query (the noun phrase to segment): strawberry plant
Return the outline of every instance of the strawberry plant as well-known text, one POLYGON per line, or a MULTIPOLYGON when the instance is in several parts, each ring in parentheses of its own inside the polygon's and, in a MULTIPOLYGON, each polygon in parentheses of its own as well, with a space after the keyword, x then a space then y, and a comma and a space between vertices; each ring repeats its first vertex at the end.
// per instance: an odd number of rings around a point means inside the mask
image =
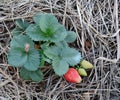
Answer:
POLYGON ((74 66, 78 64, 81 60, 81 56, 80 52, 73 48, 69 47, 69 43, 71 43, 75 41, 77 36, 76 37, 76 33, 72 31, 67 31, 64 26, 59 23, 56 17, 51 14, 47 14, 37 13, 33 18, 34 23, 29 23, 28 21, 24 20, 20 20, 20 19, 16 21, 16 27, 12 32, 12 39, 10 43, 10 46, 11 48, 8 55, 8 63, 14 67, 18 67, 20 70, 20 77, 26 80, 32 80, 38 82, 40 82, 43 78, 44 75, 43 74, 41 68, 44 66, 45 62, 51 64, 56 75, 62 76, 63 75, 68 71, 70 66, 74 66), (37 42, 40 48, 35 49, 35 42, 37 42))

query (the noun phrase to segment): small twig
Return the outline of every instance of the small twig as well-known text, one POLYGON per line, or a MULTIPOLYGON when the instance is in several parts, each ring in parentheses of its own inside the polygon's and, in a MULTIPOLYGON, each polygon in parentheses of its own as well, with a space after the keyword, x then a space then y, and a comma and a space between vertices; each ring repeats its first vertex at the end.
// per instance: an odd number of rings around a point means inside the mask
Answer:
POLYGON ((9 83, 11 81, 7 80, 3 81, 5 82, 0 83, 0 87, 2 87, 9 83))
POLYGON ((66 13, 68 2, 67 0, 65 2, 65 6, 63 19, 63 25, 65 25, 66 13))

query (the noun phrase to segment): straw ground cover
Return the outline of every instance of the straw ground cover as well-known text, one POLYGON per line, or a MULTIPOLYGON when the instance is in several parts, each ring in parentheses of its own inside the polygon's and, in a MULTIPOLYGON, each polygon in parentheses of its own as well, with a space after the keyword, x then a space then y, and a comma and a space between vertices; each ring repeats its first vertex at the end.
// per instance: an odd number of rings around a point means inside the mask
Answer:
POLYGON ((85 100, 119 100, 120 96, 120 33, 120 1, 118 0, 19 0, 21 1, 13 0, 1 0, 0 3, 0 99, 5 100, 34 100, 85 100), (42 70, 45 76, 44 80, 42 82, 38 83, 33 82, 25 81, 20 78, 18 73, 18 69, 14 68, 8 64, 7 59, 7 55, 10 48, 11 33, 12 29, 16 26, 14 21, 17 19, 26 19, 30 22, 33 23, 32 17, 36 12, 51 13, 56 16, 61 24, 65 25, 67 30, 71 30, 76 32, 78 37, 75 43, 70 45, 75 48, 81 52, 83 57, 89 61, 94 64, 94 69, 91 70, 88 77, 84 77, 82 82, 79 84, 74 84, 66 82, 63 77, 56 76, 50 66, 47 66, 44 68, 42 70))

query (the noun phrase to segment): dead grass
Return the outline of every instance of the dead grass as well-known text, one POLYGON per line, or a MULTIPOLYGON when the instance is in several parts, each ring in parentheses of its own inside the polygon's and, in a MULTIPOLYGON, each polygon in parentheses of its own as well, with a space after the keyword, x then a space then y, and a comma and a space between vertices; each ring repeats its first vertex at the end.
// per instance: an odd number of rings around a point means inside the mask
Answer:
POLYGON ((19 0, 1 0, 0 3, 0 99, 3 100, 119 100, 120 96, 120 33, 120 1, 118 0, 19 0), (44 68, 43 71, 45 73, 45 77, 43 81, 39 83, 29 82, 20 79, 18 69, 13 68, 7 64, 7 54, 10 48, 9 44, 11 37, 11 31, 15 26, 15 22, 14 24, 15 19, 19 19, 19 18, 32 20, 31 18, 35 13, 39 11, 45 13, 51 13, 55 15, 59 20, 59 22, 66 26, 66 29, 75 31, 78 36, 76 43, 72 45, 80 50, 84 58, 88 60, 94 64, 94 69, 89 72, 89 76, 84 78, 83 79, 82 83, 78 84, 72 84, 65 81, 64 78, 56 76, 52 70, 48 67, 44 68))

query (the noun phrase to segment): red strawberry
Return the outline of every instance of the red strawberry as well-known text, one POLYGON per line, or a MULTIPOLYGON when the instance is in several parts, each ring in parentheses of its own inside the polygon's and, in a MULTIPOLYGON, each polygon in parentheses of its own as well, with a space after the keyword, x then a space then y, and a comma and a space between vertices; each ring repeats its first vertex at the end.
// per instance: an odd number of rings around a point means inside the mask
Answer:
POLYGON ((76 69, 72 68, 68 68, 70 69, 67 71, 68 72, 64 74, 64 78, 69 82, 76 83, 80 83, 82 80, 79 74, 76 69))

